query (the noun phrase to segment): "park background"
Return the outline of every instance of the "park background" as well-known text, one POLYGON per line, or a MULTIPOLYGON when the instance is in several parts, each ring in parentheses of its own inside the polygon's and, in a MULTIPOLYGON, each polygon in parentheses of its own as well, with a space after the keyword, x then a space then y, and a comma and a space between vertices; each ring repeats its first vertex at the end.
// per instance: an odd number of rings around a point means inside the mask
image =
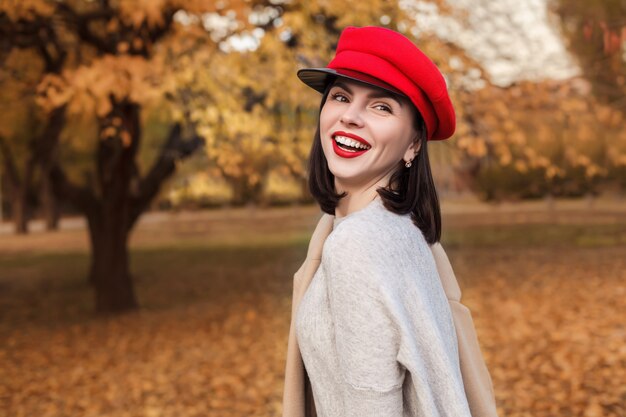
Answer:
POLYGON ((465 304, 471 309, 501 416, 626 416, 626 200, 626 5, 620 0, 456 0, 266 1, 254 0, 0 0, 0 416, 280 416, 293 274, 304 259, 310 235, 321 213, 306 188, 306 160, 315 128, 319 96, 294 76, 300 67, 324 66, 332 56, 339 33, 344 26, 383 25, 407 34, 443 70, 457 113, 457 132, 449 140, 429 143, 429 152, 442 204, 444 245, 459 280, 465 304))

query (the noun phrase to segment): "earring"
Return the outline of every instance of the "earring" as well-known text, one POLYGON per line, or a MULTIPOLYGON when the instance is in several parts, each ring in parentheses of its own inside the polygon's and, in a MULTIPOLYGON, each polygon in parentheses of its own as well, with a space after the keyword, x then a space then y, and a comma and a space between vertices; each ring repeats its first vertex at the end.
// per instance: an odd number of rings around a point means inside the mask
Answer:
POLYGON ((412 163, 411 161, 407 161, 405 164, 406 169, 407 168, 410 168, 412 164, 412 163))

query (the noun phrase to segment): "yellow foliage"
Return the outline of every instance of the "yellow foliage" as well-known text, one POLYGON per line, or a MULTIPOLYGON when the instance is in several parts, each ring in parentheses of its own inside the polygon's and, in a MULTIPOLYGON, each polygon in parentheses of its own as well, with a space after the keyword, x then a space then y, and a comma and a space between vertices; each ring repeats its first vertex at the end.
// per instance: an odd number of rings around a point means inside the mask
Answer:
MULTIPOLYGON (((229 180, 244 178, 251 185, 262 183, 271 170, 304 178, 306 161, 314 133, 320 95, 303 85, 294 74, 299 67, 325 65, 332 55, 338 33, 328 30, 328 23, 339 29, 346 25, 379 25, 384 22, 396 30, 407 17, 395 1, 367 0, 359 2, 317 1, 289 3, 275 29, 265 31, 256 51, 224 53, 208 36, 201 24, 186 26, 175 22, 172 34, 156 46, 143 44, 150 41, 138 32, 119 41, 117 54, 100 56, 76 66, 69 66, 59 75, 43 77, 39 86, 37 102, 47 110, 67 104, 70 117, 89 115, 107 116, 112 108, 111 98, 142 104, 167 96, 172 109, 172 120, 192 124, 204 138, 207 156, 229 180), (126 54, 143 46, 155 54, 150 59, 126 54), (297 48, 290 47, 286 42, 290 36, 297 38, 297 48), (315 17, 329 19, 324 23, 315 17)), ((450 156, 454 164, 461 158, 476 160, 487 158, 525 173, 531 167, 545 170, 546 179, 566 174, 572 166, 584 166, 590 176, 608 175, 601 162, 604 154, 614 167, 623 163, 626 147, 618 142, 625 142, 622 114, 578 92, 569 81, 544 83, 521 82, 507 90, 490 86, 472 92, 451 88, 457 114, 457 133, 447 143, 459 151, 450 156)), ((203 0, 117 0, 112 6, 120 14, 98 30, 112 33, 124 26, 153 28, 162 26, 169 10, 178 10, 198 18, 204 13, 233 11, 229 14, 239 20, 235 26, 245 35, 251 4, 247 1, 210 2, 203 0)), ((449 57, 461 56, 464 68, 482 69, 479 65, 450 44, 425 36, 417 42, 452 81, 451 86, 465 74, 464 70, 451 68, 449 57)), ((41 0, 5 0, 0 7, 12 20, 32 18, 34 11, 45 16, 54 12, 54 3, 41 0)), ((101 135, 106 136, 119 131, 121 124, 114 121, 101 135)), ((437 0, 438 7, 442 8, 444 2, 437 0)), ((121 138, 129 142, 130 135, 121 138)))
POLYGON ((265 182, 263 194, 273 201, 292 201, 302 196, 302 189, 300 183, 291 176, 288 169, 283 168, 270 171, 265 182))
MULTIPOLYGON (((463 94, 458 98, 462 106, 457 106, 461 114, 467 106, 472 112, 472 120, 476 121, 475 128, 485 132, 491 146, 486 149, 503 166, 511 164, 520 172, 526 172, 529 167, 542 168, 547 179, 566 175, 577 167, 585 167, 588 176, 607 176, 612 168, 606 167, 605 154, 613 166, 617 166, 622 154, 626 154, 626 128, 620 122, 624 117, 613 109, 599 103, 591 96, 581 95, 571 82, 537 83, 525 82, 510 89, 499 89, 488 87, 472 94, 463 94)), ((457 147, 471 157, 476 157, 467 151, 468 146, 465 138, 471 140, 471 130, 464 129, 457 132, 455 139, 457 147)))
POLYGON ((499 155, 499 163, 504 166, 509 165, 512 161, 512 156, 510 152, 504 152, 499 155))
POLYGON ((601 168, 594 164, 589 164, 591 165, 586 166, 585 172, 585 176, 588 178, 592 178, 599 175, 603 174, 605 175, 606 174, 606 170, 601 168))
POLYGON ((612 116, 613 112, 611 108, 606 106, 598 106, 596 109, 596 114, 599 121, 604 124, 609 124, 612 118, 612 116))
POLYGON ((540 124, 537 128, 535 132, 535 136, 539 142, 540 143, 545 143, 550 141, 553 140, 554 136, 554 132, 551 126, 547 124, 540 124))
POLYGON ((117 131, 118 130, 111 126, 107 126, 107 127, 103 129, 100 133, 101 140, 102 139, 107 139, 107 138, 115 136, 115 135, 117 131))
POLYGON ((546 170, 546 177, 549 179, 551 179, 555 177, 560 175, 561 171, 560 169, 553 165, 549 166, 548 166, 546 170))
POLYGON ((573 156, 574 161, 573 161, 575 165, 587 167, 591 167, 592 166, 590 158, 586 155, 577 155, 573 156))
POLYGON ((175 207, 191 202, 203 201, 207 201, 215 203, 224 203, 228 201, 232 198, 233 194, 232 190, 225 181, 221 178, 217 172, 201 172, 194 174, 187 178, 184 184, 171 186, 166 198, 175 207))
POLYGON ((526 144, 526 138, 524 134, 525 133, 520 130, 515 130, 509 135, 509 139, 512 144, 518 146, 522 146, 526 144))
POLYGON ((163 92, 159 85, 159 80, 163 75, 163 67, 141 57, 126 55, 106 55, 95 60, 89 65, 81 66, 75 69, 67 69, 59 76, 50 74, 44 77, 39 87, 40 95, 39 104, 48 110, 68 103, 68 113, 75 114, 94 113, 99 117, 104 117, 112 110, 111 95, 118 101, 127 100, 137 103, 144 104, 161 96, 163 92))
POLYGON ((577 137, 578 141, 583 142, 588 142, 592 141, 595 135, 595 133, 590 125, 586 124, 583 124, 578 127, 577 133, 577 137))
POLYGON ((621 154, 623 155, 618 155, 614 160, 615 165, 620 166, 626 167, 626 154, 621 154))
POLYGON ((517 127, 516 123, 512 120, 507 118, 503 121, 502 128, 505 132, 516 132, 517 127))
POLYGON ((528 171, 528 166, 525 162, 521 160, 517 160, 516 162, 515 160, 514 166, 516 170, 523 173, 528 171))
POLYGON ((54 12, 55 6, 53 2, 38 0, 2 0, 0 3, 0 12, 6 14, 9 19, 15 22, 21 19, 28 21, 32 21, 40 16, 45 17, 51 16, 54 12))
POLYGON ((122 130, 120 133, 120 137, 122 141, 123 146, 126 147, 130 146, 132 140, 131 136, 129 132, 125 130, 122 130))

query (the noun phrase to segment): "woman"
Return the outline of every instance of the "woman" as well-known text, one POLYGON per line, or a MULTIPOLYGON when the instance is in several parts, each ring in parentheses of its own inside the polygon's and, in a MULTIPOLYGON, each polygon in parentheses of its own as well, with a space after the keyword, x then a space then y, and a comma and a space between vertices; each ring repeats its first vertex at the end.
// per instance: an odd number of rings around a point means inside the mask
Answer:
POLYGON ((428 161, 427 141, 447 139, 455 130, 455 116, 443 77, 435 65, 402 34, 379 27, 347 27, 340 36, 335 56, 326 68, 301 69, 297 74, 304 83, 323 93, 318 127, 310 156, 309 188, 325 213, 313 235, 305 262, 294 276, 294 294, 282 414, 287 417, 311 415, 320 417, 349 416, 496 416, 490 378, 481 358, 468 309, 459 303, 460 293, 444 253, 433 257, 441 235, 439 204, 428 161))

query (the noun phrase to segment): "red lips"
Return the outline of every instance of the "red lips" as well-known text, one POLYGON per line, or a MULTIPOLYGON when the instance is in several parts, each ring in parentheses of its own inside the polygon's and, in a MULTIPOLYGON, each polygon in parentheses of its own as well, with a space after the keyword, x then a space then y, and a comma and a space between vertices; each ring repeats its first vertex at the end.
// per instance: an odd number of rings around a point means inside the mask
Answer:
POLYGON ((371 145, 364 139, 354 134, 349 133, 341 131, 337 131, 332 134, 332 136, 333 140, 335 136, 342 136, 350 138, 355 140, 358 141, 363 144, 371 147, 371 145))
POLYGON ((346 158, 353 158, 357 156, 361 155, 370 149, 364 149, 357 151, 350 151, 340 148, 335 140, 334 141, 335 136, 341 136, 348 137, 366 145, 372 147, 369 143, 359 136, 341 131, 336 131, 331 135, 331 139, 333 146, 334 152, 339 156, 346 158))

